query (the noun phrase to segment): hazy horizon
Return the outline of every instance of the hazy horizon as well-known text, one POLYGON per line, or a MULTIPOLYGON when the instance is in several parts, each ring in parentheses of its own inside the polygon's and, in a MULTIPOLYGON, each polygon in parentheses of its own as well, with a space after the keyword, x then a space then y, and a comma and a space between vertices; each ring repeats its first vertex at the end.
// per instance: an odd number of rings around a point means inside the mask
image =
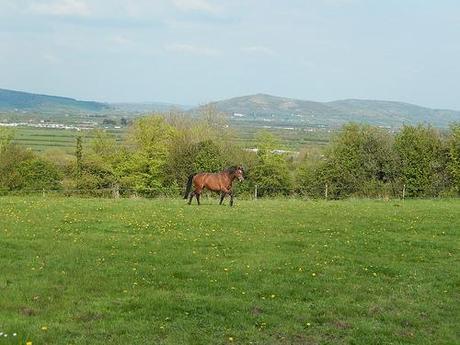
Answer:
MULTIPOLYGON (((364 101, 373 101, 394 102, 410 104, 436 110, 443 110, 460 111, 460 109, 450 108, 432 108, 423 104, 418 104, 401 101, 394 100, 390 99, 370 99, 362 98, 334 99, 323 101, 319 101, 311 99, 301 99, 293 98, 288 96, 268 94, 264 93, 259 93, 244 95, 238 95, 227 97, 229 98, 211 100, 206 103, 187 104, 181 103, 176 103, 159 100, 157 101, 153 100, 141 101, 107 101, 95 99, 82 99, 67 95, 47 94, 45 93, 35 92, 32 94, 36 94, 46 96, 51 96, 69 98, 74 99, 78 101, 92 101, 101 103, 105 103, 110 105, 125 104, 152 105, 159 104, 175 106, 181 106, 185 109, 203 106, 209 103, 228 100, 229 99, 244 97, 248 96, 263 95, 274 97, 284 98, 296 100, 301 101, 310 101, 314 102, 325 103, 337 101, 357 100, 364 101)), ((31 93, 26 90, 19 90, 7 89, 0 87, 0 91, 2 89, 12 91, 31 93)))
POLYGON ((439 109, 459 109, 458 84, 460 77, 460 46, 456 43, 460 35, 460 2, 452 0, 431 1, 319 0, 262 1, 164 0, 149 1, 107 0, 0 0, 0 88, 80 99, 116 103, 141 103, 158 102, 191 105, 257 93, 320 102, 344 99, 368 99, 398 101, 439 109))

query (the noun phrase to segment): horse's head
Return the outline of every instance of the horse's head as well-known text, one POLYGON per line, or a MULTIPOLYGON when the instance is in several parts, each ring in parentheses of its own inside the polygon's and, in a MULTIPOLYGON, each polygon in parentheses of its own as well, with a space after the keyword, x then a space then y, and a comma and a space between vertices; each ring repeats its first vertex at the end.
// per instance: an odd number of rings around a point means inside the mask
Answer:
POLYGON ((237 179, 238 178, 239 181, 243 181, 244 179, 244 170, 242 165, 240 165, 236 167, 234 175, 235 175, 237 179))

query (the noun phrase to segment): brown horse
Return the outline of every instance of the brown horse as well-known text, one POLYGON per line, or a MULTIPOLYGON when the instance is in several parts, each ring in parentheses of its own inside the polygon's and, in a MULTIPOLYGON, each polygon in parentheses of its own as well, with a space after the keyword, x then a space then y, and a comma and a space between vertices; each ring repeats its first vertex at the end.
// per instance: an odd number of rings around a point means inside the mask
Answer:
POLYGON ((202 173, 190 175, 187 184, 184 199, 186 199, 190 196, 188 204, 190 205, 194 196, 196 196, 198 205, 200 205, 200 196, 203 190, 206 189, 217 192, 220 192, 221 195, 219 204, 221 204, 227 194, 230 195, 230 206, 233 206, 233 200, 232 183, 236 178, 240 181, 244 181, 244 171, 242 166, 233 166, 219 173, 202 173), (194 191, 190 194, 192 183, 194 187, 194 191))

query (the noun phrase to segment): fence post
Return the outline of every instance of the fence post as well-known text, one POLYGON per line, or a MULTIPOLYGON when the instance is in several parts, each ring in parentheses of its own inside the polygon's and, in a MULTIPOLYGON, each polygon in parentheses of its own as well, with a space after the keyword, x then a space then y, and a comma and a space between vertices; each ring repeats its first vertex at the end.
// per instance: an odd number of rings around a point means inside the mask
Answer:
POLYGON ((117 199, 120 197, 119 189, 119 185, 117 184, 116 183, 113 187, 112 193, 114 198, 117 199))
POLYGON ((328 185, 326 182, 325 189, 325 198, 327 201, 328 197, 328 185))
POLYGON ((258 192, 258 187, 256 183, 254 193, 254 199, 257 200, 258 192))
POLYGON ((404 201, 405 197, 405 192, 406 186, 404 183, 402 193, 402 198, 404 201))

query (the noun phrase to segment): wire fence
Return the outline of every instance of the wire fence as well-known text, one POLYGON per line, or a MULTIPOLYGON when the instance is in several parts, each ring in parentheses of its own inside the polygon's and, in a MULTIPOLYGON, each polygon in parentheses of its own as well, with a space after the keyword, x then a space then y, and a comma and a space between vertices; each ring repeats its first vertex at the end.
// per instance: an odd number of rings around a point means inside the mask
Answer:
MULTIPOLYGON (((51 195, 74 196, 95 196, 109 198, 136 197, 160 197, 175 196, 172 191, 169 192, 156 189, 148 189, 150 188, 139 190, 140 189, 118 188, 107 188, 85 189, 30 189, 26 188, 24 189, 12 190, 0 189, 0 195, 6 196, 7 195, 41 195, 44 197, 51 195)), ((178 193, 174 194, 178 196, 178 193)))
MULTIPOLYGON (((0 196, 25 196, 30 195, 46 197, 51 196, 58 196, 69 197, 73 196, 84 197, 94 197, 118 199, 121 198, 183 198, 185 190, 177 188, 144 188, 140 189, 130 188, 122 188, 115 184, 113 187, 97 188, 58 188, 52 189, 40 188, 30 189, 26 188, 13 190, 0 188, 0 196)), ((326 200, 338 198, 330 195, 330 186, 326 183, 322 194, 311 196, 300 193, 291 193, 283 197, 307 199, 321 199, 326 200)), ((255 200, 268 197, 265 195, 260 195, 260 186, 256 184, 250 188, 235 194, 239 198, 249 200, 255 200)), ((383 193, 381 195, 365 196, 365 195, 359 197, 363 198, 384 199, 401 199, 403 200, 407 198, 406 185, 404 184, 399 193, 390 195, 383 193)), ((218 193, 205 190, 202 196, 205 198, 214 198, 218 193)), ((279 197, 283 194, 275 194, 271 195, 279 197)))

